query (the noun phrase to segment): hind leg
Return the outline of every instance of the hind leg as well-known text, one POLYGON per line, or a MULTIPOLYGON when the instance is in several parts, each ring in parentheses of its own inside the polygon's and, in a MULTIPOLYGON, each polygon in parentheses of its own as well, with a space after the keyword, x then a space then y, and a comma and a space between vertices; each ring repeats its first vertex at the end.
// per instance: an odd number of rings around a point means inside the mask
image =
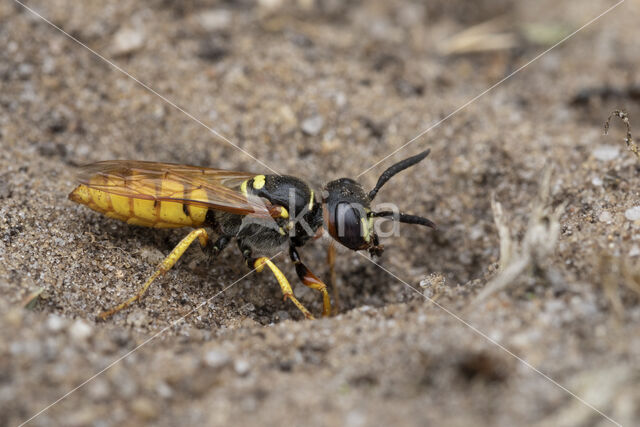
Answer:
POLYGON ((209 241, 208 235, 204 227, 191 231, 185 238, 184 237, 172 251, 158 266, 156 270, 145 283, 138 293, 126 301, 113 308, 100 313, 98 317, 103 320, 128 306, 134 302, 140 299, 155 279, 164 274, 171 269, 193 242, 198 239, 202 247, 205 248, 209 241))

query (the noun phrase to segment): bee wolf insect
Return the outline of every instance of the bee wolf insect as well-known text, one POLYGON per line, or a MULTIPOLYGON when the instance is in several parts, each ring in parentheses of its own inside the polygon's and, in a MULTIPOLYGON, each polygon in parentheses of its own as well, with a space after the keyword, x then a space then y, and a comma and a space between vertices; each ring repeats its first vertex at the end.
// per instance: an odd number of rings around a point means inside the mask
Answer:
POLYGON ((303 263, 297 249, 318 236, 324 227, 334 240, 352 250, 368 250, 371 255, 381 255, 383 249, 375 232, 373 222, 375 218, 385 218, 400 222, 435 228, 434 223, 423 217, 388 211, 372 211, 370 205, 380 188, 396 174, 420 162, 430 153, 425 151, 389 167, 379 178, 375 187, 367 194, 359 183, 347 177, 328 182, 321 197, 302 180, 292 176, 264 175, 166 163, 120 160, 98 162, 83 167, 79 177, 80 184, 70 193, 69 198, 107 216, 134 225, 157 228, 171 228, 190 227, 194 228, 159 265, 137 294, 121 304, 100 314, 103 319, 139 300, 154 280, 169 270, 194 241, 198 240, 205 253, 213 260, 232 240, 236 242, 248 266, 261 272, 266 265, 272 271, 281 288, 285 299, 290 299, 307 318, 313 318, 312 314, 297 300, 286 277, 265 254, 275 249, 288 246, 290 257, 303 284, 320 292, 323 299, 323 317, 331 314, 331 304, 326 285, 303 263), (218 237, 211 240, 207 230, 212 230, 218 237))

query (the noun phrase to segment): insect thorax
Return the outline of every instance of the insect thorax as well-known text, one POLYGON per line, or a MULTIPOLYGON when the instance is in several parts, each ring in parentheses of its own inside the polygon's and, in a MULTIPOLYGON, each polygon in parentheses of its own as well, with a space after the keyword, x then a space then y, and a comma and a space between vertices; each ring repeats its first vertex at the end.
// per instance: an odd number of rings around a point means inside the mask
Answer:
POLYGON ((260 234, 255 240, 260 238, 279 241, 291 239, 295 246, 301 246, 314 236, 322 224, 322 205, 316 199, 315 192, 303 181, 296 177, 275 175, 258 175, 242 183, 241 190, 247 196, 251 195, 263 198, 274 205, 286 208, 286 214, 279 218, 267 219, 262 221, 245 218, 244 222, 253 221, 250 228, 243 233, 253 235, 260 234), (276 239, 271 230, 277 230, 281 236, 276 239))

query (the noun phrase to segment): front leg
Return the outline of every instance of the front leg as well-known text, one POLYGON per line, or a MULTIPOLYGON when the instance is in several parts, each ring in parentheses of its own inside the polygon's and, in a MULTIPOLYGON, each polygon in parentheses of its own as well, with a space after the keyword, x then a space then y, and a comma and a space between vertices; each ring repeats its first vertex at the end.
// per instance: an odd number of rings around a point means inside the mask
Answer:
POLYGON ((144 284, 137 294, 126 301, 113 308, 100 313, 98 317, 103 320, 117 312, 125 308, 134 302, 140 300, 143 295, 155 279, 163 275, 172 268, 192 243, 197 239, 202 247, 206 248, 209 243, 209 238, 205 228, 199 228, 192 231, 184 238, 177 245, 172 251, 157 267, 155 271, 144 284))
POLYGON ((292 244, 290 247, 290 257, 294 264, 298 276, 304 285, 321 292, 323 297, 323 309, 322 316, 327 318, 331 313, 331 304, 326 285, 303 264, 297 251, 292 244))
POLYGON ((259 272, 263 271, 265 264, 269 267, 280 286, 285 300, 290 299, 307 319, 314 319, 313 315, 300 303, 294 295, 291 287, 286 277, 276 265, 267 257, 252 258, 252 250, 239 239, 238 245, 249 268, 254 269, 259 272))

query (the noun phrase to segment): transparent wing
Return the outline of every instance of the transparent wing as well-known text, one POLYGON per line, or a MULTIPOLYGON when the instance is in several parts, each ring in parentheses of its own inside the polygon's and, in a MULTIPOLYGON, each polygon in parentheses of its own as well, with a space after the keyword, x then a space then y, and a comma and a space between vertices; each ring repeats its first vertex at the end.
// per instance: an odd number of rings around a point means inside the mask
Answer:
POLYGON ((244 181, 253 178, 256 174, 168 163, 125 160, 112 160, 94 163, 82 167, 78 179, 80 183, 90 188, 113 194, 139 199, 176 202, 224 211, 236 214, 275 217, 280 216, 281 208, 270 204, 267 200, 252 196, 247 197, 239 190, 244 181))

